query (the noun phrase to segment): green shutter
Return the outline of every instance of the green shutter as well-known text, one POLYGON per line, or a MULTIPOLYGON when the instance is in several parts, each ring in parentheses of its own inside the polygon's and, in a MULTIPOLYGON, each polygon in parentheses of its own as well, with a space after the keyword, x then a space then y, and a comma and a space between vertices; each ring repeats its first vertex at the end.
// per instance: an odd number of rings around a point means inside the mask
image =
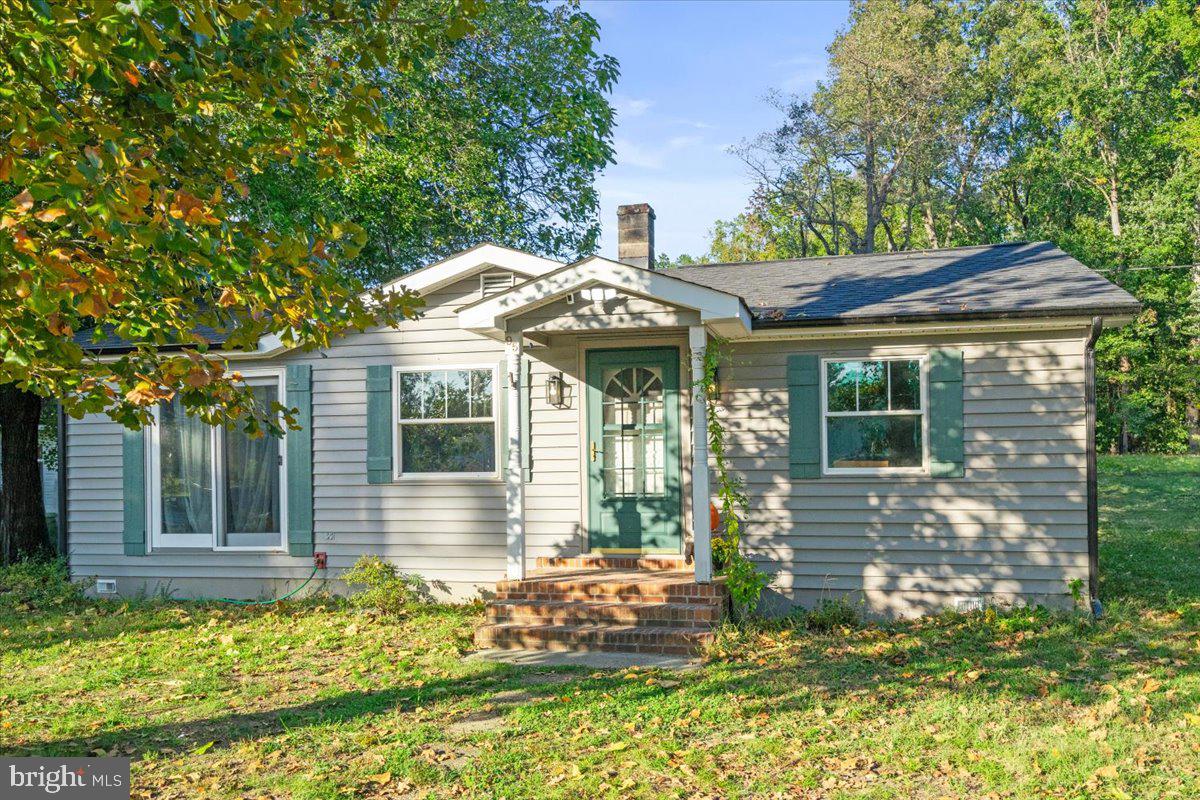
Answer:
POLYGON ((143 556, 147 554, 146 460, 144 431, 124 429, 122 447, 123 457, 123 553, 128 556, 143 556))
POLYGON ((532 360, 526 357, 523 361, 521 393, 521 409, 520 409, 522 429, 521 463, 523 472, 523 479, 527 482, 532 479, 531 436, 532 432, 531 421, 532 367, 532 360))
POLYGON ((288 365, 286 372, 286 404, 296 409, 296 423, 301 427, 297 430, 289 430, 286 435, 287 473, 288 551, 291 556, 310 557, 314 553, 313 488, 312 404, 311 365, 288 365))
POLYGON ((384 484, 393 482, 393 390, 392 383, 393 367, 389 365, 373 365, 367 367, 366 390, 367 394, 367 479, 369 484, 384 484))
POLYGON ((789 455, 790 475, 791 479, 815 479, 821 476, 820 432, 819 358, 815 355, 799 354, 789 356, 787 364, 789 407, 789 455))
POLYGON ((935 349, 929 355, 929 424, 930 476, 943 478, 964 477, 963 367, 963 355, 960 350, 948 349, 935 349))

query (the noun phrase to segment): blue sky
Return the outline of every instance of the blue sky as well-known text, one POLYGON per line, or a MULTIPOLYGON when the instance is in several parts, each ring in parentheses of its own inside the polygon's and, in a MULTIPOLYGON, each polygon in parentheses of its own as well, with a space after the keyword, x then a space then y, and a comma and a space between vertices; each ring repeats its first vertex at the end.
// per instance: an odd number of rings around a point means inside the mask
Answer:
POLYGON ((846 21, 849 7, 843 0, 800 2, 732 2, 669 0, 584 0, 583 7, 601 24, 600 50, 618 58, 622 73, 611 100, 617 112, 616 162, 599 179, 603 234, 599 253, 615 257, 616 206, 626 203, 649 202, 656 210, 656 249, 675 257, 682 252, 701 254, 707 250, 708 232, 715 220, 732 218, 743 209, 752 186, 743 164, 726 149, 775 125, 779 114, 763 100, 771 90, 807 93, 824 74, 827 46, 846 21))

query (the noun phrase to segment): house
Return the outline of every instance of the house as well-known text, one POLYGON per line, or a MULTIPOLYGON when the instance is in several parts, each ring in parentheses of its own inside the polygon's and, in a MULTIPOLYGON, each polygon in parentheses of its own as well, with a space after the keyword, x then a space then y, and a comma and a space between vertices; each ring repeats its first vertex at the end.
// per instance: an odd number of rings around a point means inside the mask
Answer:
MULTIPOLYGON (((281 593, 311 575, 315 552, 328 554, 328 577, 335 577, 363 554, 377 554, 427 581, 438 596, 461 599, 499 591, 495 622, 516 627, 520 610, 564 627, 586 623, 573 603, 603 601, 606 619, 633 626, 647 621, 622 603, 663 603, 693 623, 721 602, 710 553, 709 506, 714 489, 702 393, 691 390, 705 349, 716 336, 727 342, 714 406, 727 434, 727 454, 749 497, 744 549, 772 579, 765 602, 778 607, 845 595, 875 614, 895 616, 991 604, 1071 604, 1071 585, 1096 587, 1093 344, 1103 326, 1120 325, 1139 311, 1138 301, 1049 243, 1018 243, 925 251, 654 269, 652 209, 643 203, 619 211, 619 261, 592 256, 569 265, 485 243, 395 281, 422 293, 428 306, 420 320, 346 336, 323 352, 289 351, 273 340, 227 357, 259 395, 298 408, 303 428, 278 441, 208 427, 164 404, 152 429, 133 433, 98 415, 67 424, 66 503, 71 572, 113 581, 120 593, 165 590, 179 596, 258 597, 281 593), (684 613, 690 601, 706 607, 701 614, 684 613)), ((102 354, 128 345, 113 339, 96 346, 102 354)))

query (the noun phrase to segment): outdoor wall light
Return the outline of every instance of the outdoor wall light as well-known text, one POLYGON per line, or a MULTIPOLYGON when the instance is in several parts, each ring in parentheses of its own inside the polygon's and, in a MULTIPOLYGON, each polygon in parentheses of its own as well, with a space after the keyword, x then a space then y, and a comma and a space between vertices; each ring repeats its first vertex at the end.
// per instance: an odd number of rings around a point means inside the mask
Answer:
POLYGON ((557 407, 562 407, 568 404, 570 399, 570 388, 564 380, 562 372, 549 375, 546 381, 546 400, 547 404, 557 407))

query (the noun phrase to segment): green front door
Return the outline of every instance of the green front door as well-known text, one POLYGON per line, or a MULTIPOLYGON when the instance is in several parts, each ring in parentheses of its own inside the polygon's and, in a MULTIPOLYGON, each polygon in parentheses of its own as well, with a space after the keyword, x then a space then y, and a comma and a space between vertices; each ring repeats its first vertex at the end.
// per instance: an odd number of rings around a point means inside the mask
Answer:
POLYGON ((592 551, 675 553, 681 552, 682 516, 680 469, 679 352, 677 348, 663 347, 628 350, 592 350, 587 353, 587 451, 589 546, 592 551))

